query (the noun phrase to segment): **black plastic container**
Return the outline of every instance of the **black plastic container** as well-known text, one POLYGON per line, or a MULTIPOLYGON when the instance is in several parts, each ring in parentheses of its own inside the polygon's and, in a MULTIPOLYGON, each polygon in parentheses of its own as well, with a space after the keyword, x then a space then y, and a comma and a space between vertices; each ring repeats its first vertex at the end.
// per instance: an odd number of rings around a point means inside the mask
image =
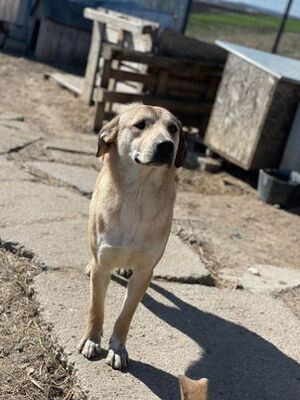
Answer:
POLYGON ((300 173, 293 171, 288 170, 268 169, 262 169, 259 171, 258 188, 258 194, 260 199, 267 203, 272 204, 277 204, 283 207, 287 207, 291 205, 300 205, 300 173))

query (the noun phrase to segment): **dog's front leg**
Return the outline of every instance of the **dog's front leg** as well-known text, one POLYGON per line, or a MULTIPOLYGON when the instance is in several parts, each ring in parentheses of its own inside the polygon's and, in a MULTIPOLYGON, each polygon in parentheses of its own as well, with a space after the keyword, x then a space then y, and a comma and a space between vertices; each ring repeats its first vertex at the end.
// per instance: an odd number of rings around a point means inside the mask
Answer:
POLYGON ((128 354, 125 346, 128 332, 132 318, 140 300, 141 300, 147 289, 151 280, 152 275, 152 271, 144 270, 137 270, 134 271, 128 283, 125 300, 123 304, 121 312, 115 323, 112 336, 111 336, 108 354, 106 360, 107 363, 115 369, 119 369, 120 370, 127 366, 128 362, 128 354))
POLYGON ((90 358, 94 357, 100 354, 101 348, 100 342, 101 342, 102 329, 104 317, 104 302, 106 293, 110 279, 111 270, 103 266, 93 265, 90 274, 90 303, 87 323, 86 332, 79 345, 78 349, 85 357, 90 358))

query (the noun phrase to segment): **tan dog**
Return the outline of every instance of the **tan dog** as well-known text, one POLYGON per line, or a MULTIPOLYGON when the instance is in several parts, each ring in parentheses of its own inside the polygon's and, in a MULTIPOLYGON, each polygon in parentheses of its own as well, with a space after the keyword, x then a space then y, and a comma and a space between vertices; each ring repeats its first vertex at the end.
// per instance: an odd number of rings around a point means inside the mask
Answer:
POLYGON ((101 129, 99 136, 97 157, 103 156, 103 166, 97 179, 90 207, 89 230, 89 237, 93 258, 89 264, 91 284, 91 296, 86 333, 79 345, 79 351, 89 359, 100 354, 100 343, 104 314, 104 301, 112 270, 123 268, 132 268, 133 274, 128 283, 126 297, 120 314, 115 323, 107 357, 107 363, 116 369, 121 369, 128 364, 128 355, 125 345, 130 323, 139 302, 142 298, 150 282, 154 268, 163 255, 170 232, 175 196, 175 168, 182 165, 185 154, 185 147, 181 124, 172 114, 163 108, 133 104, 101 129))

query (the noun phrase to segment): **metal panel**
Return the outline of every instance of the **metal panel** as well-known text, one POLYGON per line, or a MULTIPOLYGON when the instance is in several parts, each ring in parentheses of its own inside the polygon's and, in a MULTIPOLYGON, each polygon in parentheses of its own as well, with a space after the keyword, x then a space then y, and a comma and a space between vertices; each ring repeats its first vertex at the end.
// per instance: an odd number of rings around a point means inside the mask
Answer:
POLYGON ((17 24, 18 22, 19 14, 19 10, 21 2, 21 0, 1 0, 0 3, 0 21, 4 21, 13 24, 17 24))

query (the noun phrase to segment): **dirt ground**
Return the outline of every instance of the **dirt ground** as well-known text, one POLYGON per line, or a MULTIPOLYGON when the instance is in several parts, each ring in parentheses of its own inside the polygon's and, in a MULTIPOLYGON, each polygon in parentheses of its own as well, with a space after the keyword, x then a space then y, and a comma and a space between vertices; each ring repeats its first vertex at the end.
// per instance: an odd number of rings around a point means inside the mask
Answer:
POLYGON ((25 399, 36 400, 48 399, 55 400, 62 399, 66 400, 77 399, 84 399, 84 395, 75 387, 72 372, 61 360, 61 356, 58 349, 54 347, 50 339, 49 329, 43 324, 37 312, 37 305, 34 300, 34 294, 31 288, 33 276, 38 273, 39 268, 32 263, 28 258, 20 257, 11 252, 0 249, 0 375, 0 400, 12 399, 17 400, 25 399))
MULTIPOLYGON (((221 173, 213 174, 185 169, 180 170, 178 181, 178 194, 174 228, 182 239, 189 241, 212 269, 216 271, 226 268, 235 269, 237 274, 256 264, 270 265, 289 268, 300 269, 300 219, 298 215, 264 204, 258 200, 255 188, 256 177, 231 166, 227 166, 221 173)), ((24 116, 25 120, 37 126, 49 136, 65 136, 77 134, 91 135, 91 123, 94 111, 94 107, 88 107, 77 98, 51 81, 44 79, 44 74, 55 68, 31 60, 4 54, 0 54, 0 110, 10 111, 24 116)), ((41 145, 35 144, 18 153, 18 161, 43 158, 41 145)), ((76 164, 87 164, 97 168, 94 158, 85 155, 85 159, 75 160, 76 164)))

